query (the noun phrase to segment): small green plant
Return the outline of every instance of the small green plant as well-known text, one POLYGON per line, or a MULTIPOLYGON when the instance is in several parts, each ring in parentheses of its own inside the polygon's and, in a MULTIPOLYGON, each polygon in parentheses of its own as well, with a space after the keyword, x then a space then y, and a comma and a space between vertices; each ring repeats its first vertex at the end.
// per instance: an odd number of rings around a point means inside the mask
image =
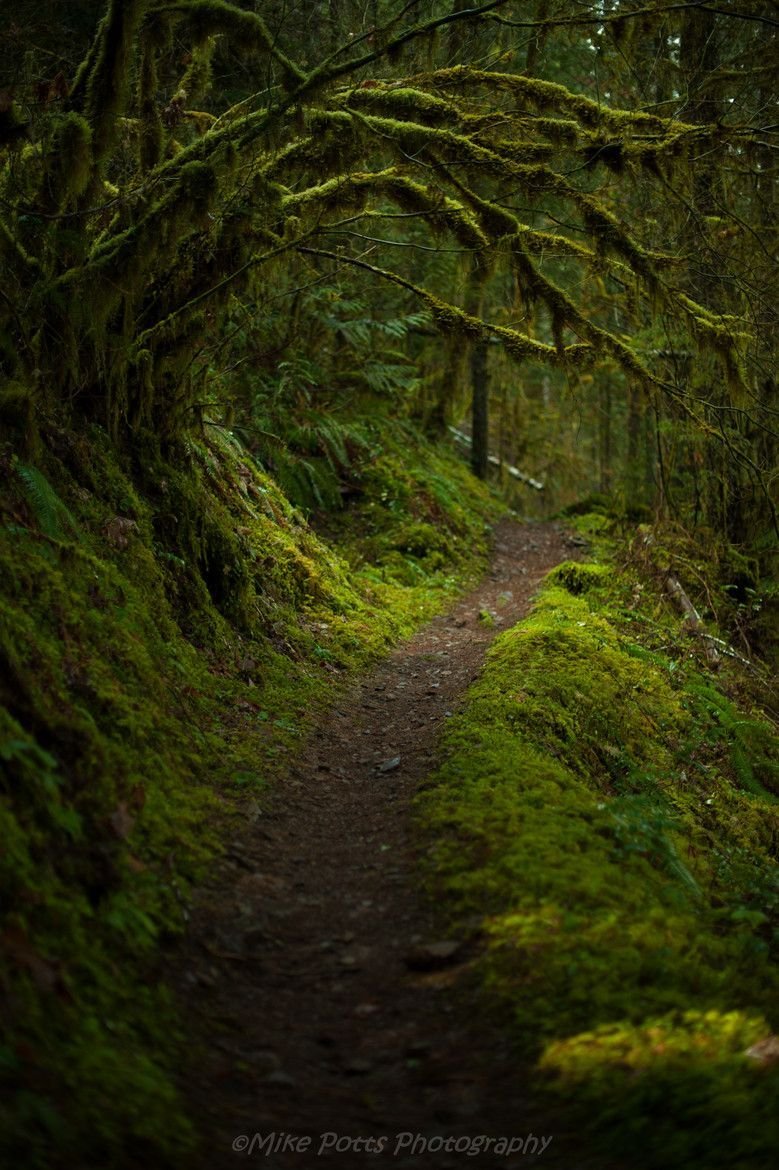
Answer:
POLYGON ((75 518, 41 471, 33 466, 16 462, 16 472, 23 485, 26 498, 33 512, 40 529, 46 536, 56 540, 79 537, 79 529, 75 518))

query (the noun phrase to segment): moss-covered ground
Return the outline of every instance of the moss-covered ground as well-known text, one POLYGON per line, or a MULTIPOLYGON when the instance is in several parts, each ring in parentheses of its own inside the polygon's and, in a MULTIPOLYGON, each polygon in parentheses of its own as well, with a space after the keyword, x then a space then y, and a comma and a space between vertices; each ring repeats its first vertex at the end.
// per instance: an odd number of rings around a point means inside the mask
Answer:
MULTIPOLYGON (((349 475, 346 508, 330 507, 318 532, 249 453, 221 428, 164 456, 150 439, 145 454, 124 463, 99 428, 60 430, 52 424, 38 453, 25 459, 0 448, 0 942, 0 1148, 3 1158, 36 1168, 185 1162, 192 1135, 173 1088, 172 1068, 186 1056, 183 1029, 159 974, 160 947, 186 924, 189 891, 217 855, 227 827, 284 770, 312 719, 346 680, 447 602, 485 563, 490 523, 500 508, 452 455, 405 428, 366 446, 349 475)), ((573 1104, 608 1151, 643 1166, 768 1168, 777 1144, 776 953, 779 940, 779 739, 735 657, 712 673, 701 639, 689 637, 661 591, 663 553, 638 541, 618 571, 600 517, 580 520, 598 550, 592 562, 564 564, 549 576, 529 620, 500 636, 465 709, 449 723, 444 766, 423 794, 419 812, 432 841, 431 882, 463 918, 483 917, 487 942, 481 966, 486 996, 535 1056, 541 1083, 573 1104)))
POLYGON ((680 631, 680 618, 648 572, 646 557, 633 556, 618 570, 605 542, 597 539, 591 562, 563 564, 547 578, 529 618, 498 637, 464 708, 447 726, 445 763, 420 797, 419 815, 431 842, 430 882, 458 917, 483 919, 486 946, 478 965, 488 1005, 502 1015, 523 1050, 535 1058, 539 1083, 559 1102, 566 1101, 606 1154, 640 1167, 769 1169, 779 1146, 779 1041, 772 1037, 777 1026, 779 923, 779 735, 728 657, 713 674, 701 641, 680 631))
POLYGON ((436 610, 483 565, 496 504, 453 457, 409 434, 372 452, 337 544, 318 536, 269 477, 225 431, 162 457, 151 440, 145 456, 123 465, 98 427, 78 432, 51 427, 44 454, 22 461, 7 447, 0 451, 0 891, 2 954, 0 969, 0 1160, 31 1167, 165 1165, 184 1160, 191 1134, 172 1087, 171 1069, 182 1056, 179 1024, 158 974, 159 945, 186 924, 188 891, 218 851, 224 825, 246 801, 261 801, 264 788, 292 756, 306 726, 344 679, 436 610))

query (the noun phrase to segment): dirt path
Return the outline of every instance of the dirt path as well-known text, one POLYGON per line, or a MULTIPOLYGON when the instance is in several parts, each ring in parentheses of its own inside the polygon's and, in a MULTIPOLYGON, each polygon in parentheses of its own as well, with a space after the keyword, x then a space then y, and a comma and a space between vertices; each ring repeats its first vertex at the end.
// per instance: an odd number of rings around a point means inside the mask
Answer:
POLYGON ((495 1025, 481 1016, 468 962, 479 942, 457 939, 458 951, 449 956, 443 919, 421 894, 409 808, 413 794, 436 760, 436 743, 445 721, 480 668, 491 638, 523 617, 540 576, 575 550, 558 526, 505 523, 498 530, 492 568, 482 584, 447 615, 434 620, 353 689, 315 732, 290 778, 278 786, 268 806, 234 845, 196 905, 191 932, 177 961, 187 974, 181 992, 193 1035, 203 1043, 182 1083, 206 1137, 203 1170, 257 1163, 280 1170, 332 1165, 344 1170, 371 1165, 440 1170, 465 1166, 584 1167, 573 1138, 532 1108, 523 1085, 521 1060, 495 1025), (511 1156, 466 1153, 465 1138, 485 1135, 516 1141, 511 1156), (387 1138, 380 1153, 346 1144, 349 1138, 387 1138), (306 1149, 276 1151, 283 1135, 311 1138, 306 1149), (533 1157, 529 1136, 553 1138, 541 1157, 533 1157), (343 1137, 340 1148, 318 1154, 325 1134, 343 1137), (478 618, 484 609, 498 616, 493 628, 478 618), (400 1138, 403 1133, 418 1135, 416 1149, 400 1138), (400 756, 399 766, 378 769, 400 756))

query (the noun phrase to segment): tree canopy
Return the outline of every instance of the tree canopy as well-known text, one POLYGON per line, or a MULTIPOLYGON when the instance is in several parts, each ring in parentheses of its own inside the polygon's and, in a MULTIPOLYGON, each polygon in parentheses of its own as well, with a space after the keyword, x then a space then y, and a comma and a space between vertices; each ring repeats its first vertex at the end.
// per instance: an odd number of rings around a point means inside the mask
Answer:
MULTIPOLYGON (((28 437, 47 406, 64 401, 120 437, 144 431, 168 441, 221 412, 234 391, 221 373, 246 357, 246 320, 255 318, 255 339, 267 328, 269 287, 294 300, 305 288, 371 289, 400 316, 423 312, 430 331, 472 342, 498 340, 522 372, 544 364, 575 383, 595 367, 614 370, 622 396, 679 425, 690 467, 705 467, 728 488, 717 506, 719 527, 742 526, 747 506, 774 524, 775 393, 773 380, 775 95, 770 91, 777 32, 770 5, 638 4, 384 3, 361 6, 323 2, 307 6, 308 30, 282 8, 210 1, 107 3, 89 48, 70 76, 28 53, 27 71, 3 92, 0 243, 5 276, 0 312, 6 394, 27 402, 28 437)), ((443 379, 434 416, 445 419, 457 379, 443 379)))

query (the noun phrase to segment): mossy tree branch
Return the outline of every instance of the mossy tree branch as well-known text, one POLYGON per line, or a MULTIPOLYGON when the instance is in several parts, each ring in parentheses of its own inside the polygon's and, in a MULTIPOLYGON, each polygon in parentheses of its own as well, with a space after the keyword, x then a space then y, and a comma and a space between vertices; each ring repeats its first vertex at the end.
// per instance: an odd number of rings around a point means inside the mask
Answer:
MULTIPOLYGON (((616 278, 626 297, 636 282, 645 306, 667 308, 702 349, 718 352, 735 390, 741 376, 736 348, 750 339, 739 318, 711 312, 676 288, 666 274, 682 258, 648 247, 635 225, 621 222, 611 184, 662 178, 664 166, 688 174, 696 151, 715 147, 742 132, 609 107, 551 81, 464 65, 388 80, 366 77, 367 68, 452 23, 490 20, 504 0, 474 6, 399 28, 394 17, 378 30, 372 48, 356 55, 347 45, 308 71, 281 48, 262 17, 221 0, 112 3, 71 95, 75 110, 50 126, 53 151, 44 171, 27 157, 28 203, 37 199, 37 215, 11 215, 0 229, 0 243, 26 296, 33 295, 43 321, 30 365, 53 372, 63 351, 61 394, 115 397, 107 412, 113 419, 139 416, 127 408, 138 352, 149 352, 140 393, 161 419, 170 400, 169 385, 154 372, 172 361, 171 347, 202 325, 204 305, 211 305, 213 329, 228 288, 250 287, 257 270, 332 227, 331 212, 380 213, 389 203, 431 233, 483 253, 486 266, 514 273, 526 302, 537 301, 548 309, 550 343, 457 309, 411 279, 343 253, 340 261, 412 291, 426 303, 440 327, 500 338, 512 354, 562 365, 583 363, 598 355, 613 359, 640 381, 663 382, 618 327, 607 327, 574 286, 593 272, 616 278), (268 63, 269 87, 214 115, 186 121, 182 96, 180 125, 163 125, 162 99, 155 91, 166 63, 166 38, 173 28, 192 43, 192 58, 177 93, 201 93, 209 78, 208 59, 216 36, 228 34, 245 54, 268 63), (54 214, 92 198, 110 164, 118 180, 112 216, 101 210, 107 201, 94 199, 95 213, 83 216, 79 249, 64 249, 54 214), (575 222, 554 232, 536 226, 542 209, 575 222), (519 197, 538 209, 526 224, 510 207, 519 197), (87 159, 86 172, 67 163, 73 142, 87 159), (571 284, 551 265, 565 262, 579 274, 571 284), (565 329, 580 340, 565 345, 565 329), (139 95, 129 118, 131 92, 139 95)), ((12 195, 20 170, 5 169, 0 183, 12 195)))
POLYGON ((89 57, 84 82, 84 114, 92 132, 94 165, 97 172, 101 171, 118 138, 119 120, 126 110, 129 102, 133 58, 137 43, 137 34, 150 0, 111 0, 99 30, 93 50, 89 57))

